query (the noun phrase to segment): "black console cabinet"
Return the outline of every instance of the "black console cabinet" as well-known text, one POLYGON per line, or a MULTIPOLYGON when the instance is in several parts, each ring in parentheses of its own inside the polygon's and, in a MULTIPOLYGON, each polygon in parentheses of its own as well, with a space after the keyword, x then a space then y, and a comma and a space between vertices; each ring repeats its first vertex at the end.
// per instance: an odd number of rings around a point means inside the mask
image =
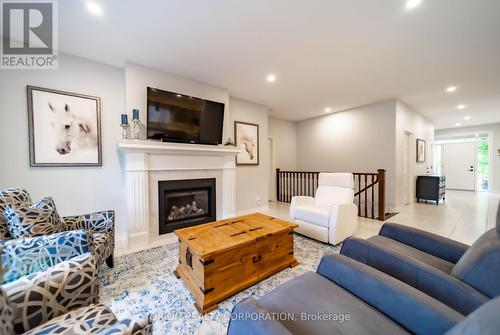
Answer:
POLYGON ((444 176, 417 176, 416 194, 417 202, 421 200, 428 200, 435 201, 437 206, 441 199, 445 200, 445 194, 446 180, 444 176))

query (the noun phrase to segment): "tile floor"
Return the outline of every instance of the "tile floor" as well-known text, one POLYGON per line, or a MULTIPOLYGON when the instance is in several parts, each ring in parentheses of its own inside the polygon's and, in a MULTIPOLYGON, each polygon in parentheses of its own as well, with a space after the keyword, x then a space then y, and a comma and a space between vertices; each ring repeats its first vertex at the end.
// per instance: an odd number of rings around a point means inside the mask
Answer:
MULTIPOLYGON (((470 245, 482 234, 487 230, 495 226, 496 212, 500 199, 500 193, 458 191, 448 190, 445 203, 438 206, 430 203, 414 203, 398 209, 399 214, 391 218, 387 222, 399 223, 432 232, 470 245)), ((365 238, 378 234, 383 223, 375 220, 359 218, 359 227, 354 236, 365 238)), ((269 202, 269 214, 286 220, 290 219, 288 212, 290 206, 285 203, 269 202)))

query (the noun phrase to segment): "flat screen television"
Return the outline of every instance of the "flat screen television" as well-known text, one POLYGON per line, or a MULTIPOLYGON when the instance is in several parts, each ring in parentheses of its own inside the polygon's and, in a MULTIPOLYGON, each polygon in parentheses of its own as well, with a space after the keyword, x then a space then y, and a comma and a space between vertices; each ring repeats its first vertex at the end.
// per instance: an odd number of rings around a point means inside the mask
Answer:
POLYGON ((177 142, 207 144, 221 144, 223 127, 224 111, 225 105, 220 103, 148 87, 147 90, 147 138, 171 142, 177 142))

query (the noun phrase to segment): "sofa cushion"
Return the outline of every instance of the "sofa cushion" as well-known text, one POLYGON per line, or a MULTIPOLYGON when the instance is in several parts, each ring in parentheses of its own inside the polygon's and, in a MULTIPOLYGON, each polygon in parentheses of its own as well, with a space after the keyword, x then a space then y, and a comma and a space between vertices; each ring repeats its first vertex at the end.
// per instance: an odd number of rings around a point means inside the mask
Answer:
POLYGON ((0 240, 10 239, 11 237, 8 231, 4 216, 5 208, 8 205, 16 206, 23 205, 27 205, 31 204, 31 199, 29 193, 25 190, 21 188, 9 188, 0 190, 0 240))
POLYGON ((500 324, 499 312, 500 310, 500 298, 496 298, 485 304, 472 313, 466 318, 461 321, 454 327, 445 334, 448 335, 475 335, 479 334, 484 335, 495 335, 499 334, 500 324))
POLYGON ((296 207, 295 212, 295 219, 304 221, 325 227, 328 227, 329 223, 330 212, 328 209, 321 207, 308 205, 296 207))
POLYGON ((312 272, 308 272, 289 281, 270 292, 258 300, 263 307, 273 313, 289 313, 284 315, 294 314, 295 318, 286 318, 280 321, 292 334, 356 334, 360 335, 367 334, 409 334, 406 330, 377 310, 332 282, 318 274, 312 272), (320 317, 324 320, 316 319, 320 317))
POLYGON ((352 237, 345 240, 341 250, 341 254, 372 267, 393 277, 419 290, 452 308, 464 315, 468 315, 484 303, 490 300, 490 298, 458 279, 449 274, 437 268, 407 254, 398 252, 387 246, 367 240, 352 237))
POLYGON ((407 256, 431 266, 440 270, 448 274, 450 274, 453 268, 454 264, 450 262, 441 259, 397 241, 383 236, 374 236, 367 239, 372 242, 386 249, 390 249, 392 251, 402 255, 407 256))
POLYGON ((452 275, 473 287, 484 294, 492 298, 500 296, 500 281, 497 279, 500 278, 500 232, 496 228, 492 228, 478 239, 465 253, 453 268, 452 275))
POLYGON ((47 197, 30 205, 18 205, 20 206, 7 205, 5 209, 5 218, 10 235, 15 239, 19 238, 53 234, 62 231, 62 223, 56 209, 54 201, 51 197, 47 197))

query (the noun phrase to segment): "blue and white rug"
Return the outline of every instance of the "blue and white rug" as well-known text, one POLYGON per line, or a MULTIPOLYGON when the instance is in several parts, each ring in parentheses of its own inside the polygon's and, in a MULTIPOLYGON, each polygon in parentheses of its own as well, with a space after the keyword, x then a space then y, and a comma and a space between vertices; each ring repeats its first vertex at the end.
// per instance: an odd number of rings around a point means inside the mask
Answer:
POLYGON ((119 319, 134 315, 151 314, 154 320, 153 333, 161 335, 174 334, 187 334, 220 335, 225 334, 232 309, 237 302, 250 295, 261 296, 285 282, 307 271, 315 271, 322 256, 326 253, 339 252, 340 246, 333 246, 315 241, 299 235, 295 234, 294 254, 300 264, 292 269, 288 268, 256 284, 219 304, 219 308, 203 316, 199 314, 194 306, 195 299, 181 281, 172 274, 178 263, 178 243, 174 242, 167 245, 116 258, 114 269, 105 268, 99 273, 100 283, 100 296, 103 303, 110 307, 119 319))

